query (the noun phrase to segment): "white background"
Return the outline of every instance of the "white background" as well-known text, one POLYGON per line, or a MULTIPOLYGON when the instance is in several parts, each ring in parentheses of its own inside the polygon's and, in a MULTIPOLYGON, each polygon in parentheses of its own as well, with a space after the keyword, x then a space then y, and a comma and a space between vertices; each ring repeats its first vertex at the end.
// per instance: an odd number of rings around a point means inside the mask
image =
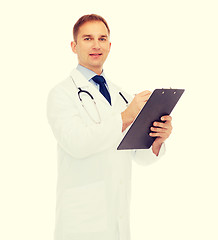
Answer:
POLYGON ((19 239, 26 240, 53 239, 56 178, 56 143, 46 119, 46 101, 49 90, 57 83, 66 78, 77 63, 77 57, 71 52, 70 45, 73 25, 81 15, 92 13, 97 13, 106 18, 111 29, 112 50, 105 66, 105 71, 112 81, 132 94, 144 90, 166 87, 185 88, 186 91, 172 114, 174 130, 172 136, 167 142, 167 153, 159 162, 147 168, 133 164, 132 191, 132 206, 131 223, 133 240, 158 240, 162 239, 173 240, 218 240, 218 234, 218 181, 217 132, 218 28, 218 8, 217 1, 190 0, 122 1, 71 1, 34 1, 13 1, 1 1, 0 10, 0 54, 1 68, 0 75, 1 85, 0 89, 1 121, 0 135, 1 139, 0 186, 0 239, 19 239))

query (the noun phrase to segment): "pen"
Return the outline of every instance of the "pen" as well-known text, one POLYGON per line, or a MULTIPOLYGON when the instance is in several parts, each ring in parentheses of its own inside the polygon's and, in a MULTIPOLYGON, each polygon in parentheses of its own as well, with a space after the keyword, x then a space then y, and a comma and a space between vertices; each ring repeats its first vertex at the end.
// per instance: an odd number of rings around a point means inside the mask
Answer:
POLYGON ((119 92, 119 93, 126 103, 127 105, 128 103, 128 102, 126 98, 125 98, 121 92, 119 92))

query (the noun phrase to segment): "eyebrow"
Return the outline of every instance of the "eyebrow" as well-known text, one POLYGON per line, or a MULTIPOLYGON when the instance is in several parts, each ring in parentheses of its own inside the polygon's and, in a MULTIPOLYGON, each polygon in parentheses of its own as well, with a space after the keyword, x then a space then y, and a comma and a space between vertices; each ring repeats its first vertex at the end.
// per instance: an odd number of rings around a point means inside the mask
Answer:
POLYGON ((108 35, 101 35, 101 37, 109 38, 108 37, 108 35))
MULTIPOLYGON (((85 34, 81 36, 83 37, 81 38, 92 37, 94 36, 90 34, 85 34)), ((108 35, 102 35, 99 37, 103 37, 108 38, 108 35)))

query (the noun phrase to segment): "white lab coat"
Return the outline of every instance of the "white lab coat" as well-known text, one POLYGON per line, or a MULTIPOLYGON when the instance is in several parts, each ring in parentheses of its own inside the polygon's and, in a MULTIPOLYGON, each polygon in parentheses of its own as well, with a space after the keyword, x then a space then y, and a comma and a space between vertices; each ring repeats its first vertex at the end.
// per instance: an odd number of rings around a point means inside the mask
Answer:
MULTIPOLYGON (((84 78, 84 77, 78 70, 74 69, 71 74, 77 86, 90 92, 93 96, 96 102, 101 118, 101 123, 97 124, 92 121, 89 116, 83 108, 77 94, 78 90, 73 83, 70 77, 53 88, 48 96, 47 111, 48 120, 57 141, 58 157, 58 171, 57 190, 56 213, 55 240, 130 240, 130 234, 129 218, 130 198, 131 174, 132 157, 137 162, 141 164, 147 165, 157 161, 165 150, 165 145, 162 146, 159 156, 157 157, 152 153, 151 149, 147 150, 133 151, 117 151, 116 149, 124 134, 122 131, 122 125, 121 112, 125 110, 126 104, 119 94, 120 89, 108 80, 107 81, 111 97, 112 107, 107 101, 97 88, 84 78)), ((83 100, 88 111, 98 121, 98 114, 89 96, 83 94, 83 100)), ((131 102, 132 98, 128 95, 122 92, 125 97, 131 102)))

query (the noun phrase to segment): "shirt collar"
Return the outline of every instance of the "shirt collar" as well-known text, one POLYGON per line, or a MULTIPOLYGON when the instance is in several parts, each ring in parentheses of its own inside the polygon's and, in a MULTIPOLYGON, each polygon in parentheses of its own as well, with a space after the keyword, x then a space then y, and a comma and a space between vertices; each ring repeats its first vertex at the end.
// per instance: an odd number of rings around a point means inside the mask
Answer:
MULTIPOLYGON (((81 73, 82 73, 82 74, 89 82, 94 76, 98 75, 96 73, 89 69, 79 64, 78 65, 76 69, 81 73)), ((101 76, 103 76, 105 78, 104 72, 102 70, 101 76)))

